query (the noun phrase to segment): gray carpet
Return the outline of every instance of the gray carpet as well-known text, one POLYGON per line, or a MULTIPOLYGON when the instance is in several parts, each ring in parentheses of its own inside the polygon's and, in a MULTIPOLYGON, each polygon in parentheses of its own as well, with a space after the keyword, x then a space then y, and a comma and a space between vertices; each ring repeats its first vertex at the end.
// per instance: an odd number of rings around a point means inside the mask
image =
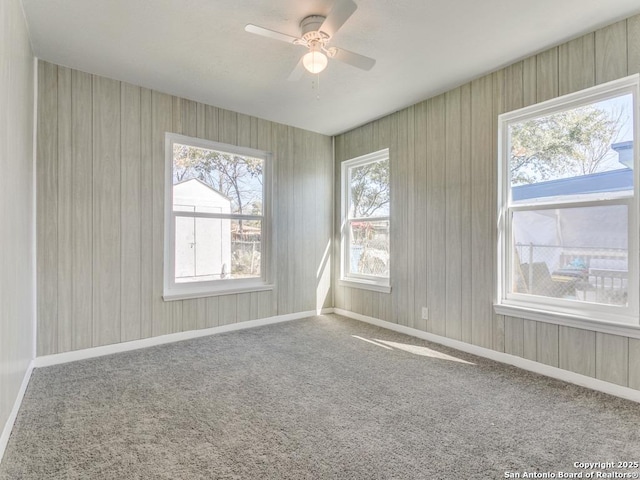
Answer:
POLYGON ((454 479, 503 479, 506 471, 576 471, 572 462, 640 460, 640 405, 601 394, 337 316, 328 315, 35 370, 0 468, 0 479, 454 479))

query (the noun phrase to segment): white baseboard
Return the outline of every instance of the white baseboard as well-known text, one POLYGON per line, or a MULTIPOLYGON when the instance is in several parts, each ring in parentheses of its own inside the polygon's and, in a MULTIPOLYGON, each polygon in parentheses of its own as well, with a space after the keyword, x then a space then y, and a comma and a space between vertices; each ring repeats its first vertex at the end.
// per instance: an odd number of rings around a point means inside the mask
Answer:
POLYGON ((10 435, 24 397, 27 387, 29 383, 34 366, 34 362, 31 361, 23 378, 23 380, 11 412, 5 424, 0 437, 0 462, 1 464, 10 435))
POLYGON ((320 312, 314 311, 308 311, 276 316, 204 329, 187 331, 120 343, 49 355, 36 357, 33 364, 35 368, 39 368, 123 352, 186 340, 227 332, 251 328, 310 317, 323 313, 332 313, 334 309, 325 309, 320 312))
POLYGON ((405 326, 392 323, 346 310, 335 308, 334 313, 394 331, 436 343, 475 355, 518 367, 533 372, 595 390, 630 400, 640 403, 640 391, 607 382, 601 380, 543 364, 516 356, 444 337, 405 326))

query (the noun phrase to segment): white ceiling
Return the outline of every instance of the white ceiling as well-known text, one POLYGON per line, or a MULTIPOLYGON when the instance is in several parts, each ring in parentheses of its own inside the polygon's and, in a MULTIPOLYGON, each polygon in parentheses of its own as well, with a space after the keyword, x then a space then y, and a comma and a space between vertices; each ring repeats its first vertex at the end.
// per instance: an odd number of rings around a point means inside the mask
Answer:
POLYGON ((333 38, 331 44, 378 59, 373 70, 365 72, 333 60, 320 76, 320 91, 312 89, 312 77, 309 73, 299 82, 286 81, 305 49, 248 33, 243 30, 248 22, 298 37, 300 20, 310 14, 327 15, 334 0, 22 0, 34 51, 41 59, 250 115, 330 135, 337 134, 447 90, 524 57, 640 11, 638 0, 355 0, 359 8, 333 38))

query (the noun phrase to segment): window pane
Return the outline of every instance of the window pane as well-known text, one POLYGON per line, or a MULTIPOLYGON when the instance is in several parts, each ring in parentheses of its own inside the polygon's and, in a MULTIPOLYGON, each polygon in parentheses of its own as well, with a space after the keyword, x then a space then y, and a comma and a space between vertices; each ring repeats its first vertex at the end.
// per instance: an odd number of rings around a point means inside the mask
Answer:
POLYGON ((232 274, 232 278, 252 278, 261 276, 261 250, 262 228, 262 222, 254 220, 250 221, 245 220, 243 221, 233 220, 231 223, 231 250, 232 256, 231 260, 232 274))
POLYGON ((633 99, 631 93, 617 97, 535 118, 509 125, 509 166, 513 201, 530 201, 540 198, 581 196, 606 197, 613 193, 633 195, 633 99))
POLYGON ((175 282, 180 283, 242 278, 253 278, 261 276, 261 251, 262 221, 242 221, 223 219, 176 217, 175 252, 175 282))
POLYGON ((263 160, 202 148, 178 144, 174 144, 173 161, 173 186, 174 210, 179 211, 186 207, 198 212, 262 215, 263 195, 263 160))
POLYGON ((390 202, 389 187, 389 164, 388 160, 383 160, 349 168, 350 193, 349 218, 364 218, 374 216, 389 216, 389 206, 390 202))
POLYGON ((547 209, 514 212, 512 224, 513 228, 512 274, 511 291, 514 292, 603 304, 626 305, 628 294, 628 210, 626 205, 547 209))
POLYGON ((353 274, 370 275, 387 278, 389 277, 389 220, 380 220, 378 221, 356 221, 350 222, 350 232, 349 271, 353 274))

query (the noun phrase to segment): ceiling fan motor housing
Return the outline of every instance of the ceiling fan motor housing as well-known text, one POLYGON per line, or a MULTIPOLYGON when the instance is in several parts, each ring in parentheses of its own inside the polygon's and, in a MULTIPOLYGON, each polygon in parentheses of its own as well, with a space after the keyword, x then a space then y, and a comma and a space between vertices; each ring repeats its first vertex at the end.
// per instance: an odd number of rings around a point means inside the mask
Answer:
POLYGON ((330 37, 325 33, 320 31, 320 29, 326 18, 326 17, 319 15, 312 15, 306 17, 301 21, 300 26, 302 34, 302 38, 309 44, 316 42, 325 43, 330 37))

